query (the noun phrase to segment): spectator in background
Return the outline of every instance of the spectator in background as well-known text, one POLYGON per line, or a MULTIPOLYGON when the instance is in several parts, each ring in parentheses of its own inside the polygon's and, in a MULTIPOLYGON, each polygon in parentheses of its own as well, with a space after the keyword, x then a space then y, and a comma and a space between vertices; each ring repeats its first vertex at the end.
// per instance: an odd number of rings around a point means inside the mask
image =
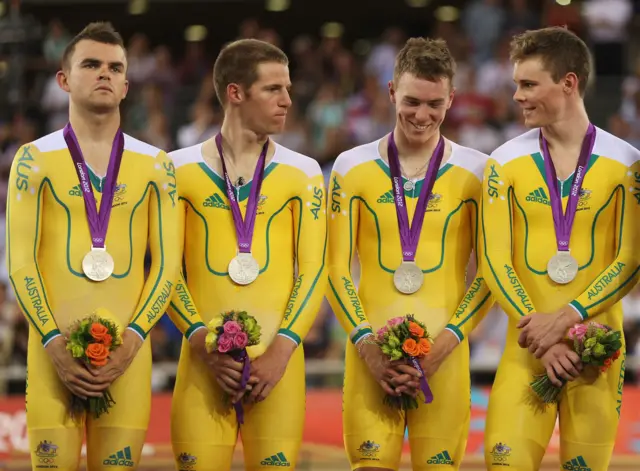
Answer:
POLYGON ((471 42, 472 46, 472 62, 477 66, 479 66, 490 58, 501 35, 506 23, 506 13, 500 4, 500 0, 472 0, 463 12, 462 23, 464 31, 471 42))
POLYGON ((625 62, 625 44, 628 38, 628 28, 632 15, 632 6, 630 0, 585 0, 582 11, 594 57, 596 76, 603 76, 612 77, 618 82, 626 71, 625 62))
POLYGON ((383 33, 381 42, 373 47, 366 60, 365 71, 369 75, 377 78, 380 88, 387 90, 388 82, 393 79, 393 74, 395 63, 395 58, 405 41, 405 36, 402 29, 394 26, 386 29, 383 33))
POLYGON ((509 0, 509 9, 507 13, 507 18, 505 27, 505 31, 510 35, 516 34, 528 30, 540 28, 540 16, 533 11, 527 3, 527 0, 509 0))
POLYGON ((183 148, 192 146, 202 142, 218 132, 219 128, 219 120, 209 100, 198 100, 192 107, 191 117, 192 121, 190 123, 183 126, 178 130, 177 141, 178 148, 183 148))
POLYGON ((51 70, 57 71, 60 66, 62 55, 66 46, 71 39, 71 37, 66 30, 60 20, 56 18, 51 21, 49 25, 49 30, 43 44, 43 56, 51 70))

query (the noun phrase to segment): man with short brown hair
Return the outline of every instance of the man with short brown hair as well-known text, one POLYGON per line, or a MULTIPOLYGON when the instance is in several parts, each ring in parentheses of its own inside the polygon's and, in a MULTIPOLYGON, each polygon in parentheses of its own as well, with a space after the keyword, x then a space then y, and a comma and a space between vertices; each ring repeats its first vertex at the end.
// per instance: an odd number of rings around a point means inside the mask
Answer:
POLYGON ((224 110, 224 120, 219 134, 198 145, 176 151, 171 154, 176 166, 182 210, 179 227, 184 239, 185 282, 179 279, 170 311, 173 320, 185 334, 172 404, 172 444, 179 470, 193 469, 197 462, 197 471, 226 471, 230 469, 238 432, 242 435, 246 470, 270 469, 276 467, 295 468, 301 443, 305 410, 305 380, 302 341, 312 325, 325 292, 326 213, 323 177, 317 161, 274 143, 268 136, 282 132, 291 102, 288 62, 284 53, 274 46, 258 40, 240 40, 224 46, 214 66, 214 83, 224 110), (225 353, 207 353, 205 347, 206 330, 204 325, 229 310, 246 311, 256 318, 262 332, 261 344, 247 349, 252 364, 248 393, 242 385, 243 364, 225 353), (230 405, 246 394, 244 424, 239 424, 230 405))
POLYGON ((177 220, 174 167, 165 152, 122 133, 119 106, 128 91, 126 54, 119 34, 107 23, 91 23, 68 44, 57 79, 59 87, 69 94, 69 123, 62 129, 25 145, 18 151, 12 166, 7 207, 7 262, 9 275, 19 303, 30 324, 28 355, 27 423, 33 469, 79 470, 83 440, 86 433, 88 471, 138 468, 149 420, 151 397, 151 348, 146 336, 168 306, 180 268, 175 227, 177 220), (66 348, 70 326, 94 313, 117 324, 123 343, 110 354, 106 366, 88 367, 76 360, 66 348), (100 398, 108 386, 116 404, 98 418, 90 411, 73 418, 70 409, 71 394, 81 398, 100 398), (151 268, 145 280, 145 254, 148 246, 151 252, 151 268))
POLYGON ((639 268, 638 236, 640 169, 640 151, 591 123, 583 103, 592 61, 587 46, 575 34, 563 28, 555 27, 526 32, 513 39, 511 51, 517 88, 513 98, 520 104, 528 131, 494 150, 485 170, 482 211, 485 251, 481 264, 486 281, 509 320, 506 345, 491 392, 485 436, 486 470, 516 469, 520 471, 538 470, 558 417, 560 425, 560 454, 563 470, 607 470, 613 449, 622 401, 622 382, 624 378, 624 355, 605 372, 582 370, 581 359, 564 340, 570 328, 597 316, 596 321, 622 331, 622 310, 619 301, 637 283, 639 268), (565 388, 557 403, 550 404, 541 412, 524 398, 536 374, 546 373, 556 386, 565 388))

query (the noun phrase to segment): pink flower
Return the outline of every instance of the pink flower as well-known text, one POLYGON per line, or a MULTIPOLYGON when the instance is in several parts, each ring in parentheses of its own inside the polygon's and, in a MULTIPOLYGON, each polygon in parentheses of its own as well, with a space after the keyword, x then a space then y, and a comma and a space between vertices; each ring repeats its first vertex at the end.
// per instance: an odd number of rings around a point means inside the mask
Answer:
POLYGON ((405 321, 404 317, 394 317, 396 318, 389 319, 387 322, 387 323, 390 327, 394 327, 398 325, 403 323, 405 321))
POLYGON ((387 333, 388 329, 386 326, 384 326, 377 331, 377 337, 382 340, 383 339, 385 334, 387 333))
POLYGON ((593 325, 599 329, 606 331, 608 330, 605 326, 601 324, 594 321, 593 321, 589 323, 592 325, 593 325))
POLYGON ((577 339, 578 341, 582 341, 584 338, 587 332, 588 328, 586 325, 582 324, 577 324, 572 328, 570 329, 568 335, 571 340, 573 340, 577 339))
POLYGON ((234 343, 234 339, 232 335, 225 333, 218 338, 218 351, 221 353, 226 353, 230 351, 233 347, 234 343))
POLYGON ((242 349, 246 347, 248 343, 248 335, 244 332, 238 332, 233 339, 234 347, 238 349, 242 349))
POLYGON ((224 324, 224 332, 228 334, 233 335, 238 333, 242 331, 240 324, 235 321, 229 321, 224 324))

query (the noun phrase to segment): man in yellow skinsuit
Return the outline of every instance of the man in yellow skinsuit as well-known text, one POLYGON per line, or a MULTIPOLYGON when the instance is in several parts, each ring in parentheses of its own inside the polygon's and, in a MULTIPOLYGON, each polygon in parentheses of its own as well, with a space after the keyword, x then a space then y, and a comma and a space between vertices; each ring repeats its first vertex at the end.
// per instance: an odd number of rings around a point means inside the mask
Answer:
POLYGON ((466 290, 466 268, 478 240, 477 222, 483 170, 488 156, 445 139, 440 132, 440 126, 452 102, 455 63, 444 41, 412 37, 398 54, 389 93, 397 115, 396 127, 388 136, 340 154, 333 166, 328 197, 329 217, 329 299, 336 315, 352 341, 347 345, 343 416, 345 446, 353 470, 398 470, 406 426, 411 444, 412 470, 459 469, 465 450, 470 418, 469 346, 466 336, 492 305, 489 290, 480 276, 466 290), (391 318, 413 313, 436 339, 434 347, 422 365, 435 399, 429 404, 420 403, 418 409, 400 413, 383 404, 384 394, 416 391, 418 371, 405 365, 391 367, 378 346, 371 343, 371 335, 391 318), (356 250, 361 267, 361 282, 357 290, 351 274, 352 261, 356 250))
POLYGON ((86 428, 88 471, 138 468, 150 413, 151 349, 145 338, 170 301, 179 271, 179 252, 176 241, 177 203, 174 167, 164 152, 120 132, 119 104, 127 93, 126 56, 121 38, 108 23, 91 23, 66 47, 57 77, 59 86, 70 94, 69 123, 65 128, 23 146, 17 153, 11 169, 7 210, 7 267, 18 302, 30 323, 28 354, 27 423, 33 469, 79 470, 84 433, 86 428), (90 370, 76 361, 65 348, 65 334, 72 323, 98 310, 118 324, 124 343, 112 354, 107 366, 90 370), (70 396, 99 397, 108 386, 117 404, 96 420, 89 414, 81 421, 73 421, 69 413, 70 396), (149 245, 153 264, 145 282, 144 256, 149 245))
POLYGON ((590 123, 583 99, 591 67, 590 53, 584 42, 564 28, 547 28, 518 35, 510 44, 517 88, 514 98, 522 108, 529 131, 505 143, 492 154, 485 171, 482 220, 485 248, 482 270, 498 302, 509 317, 506 346, 491 393, 485 439, 485 455, 487 470, 512 469, 520 471, 538 470, 558 416, 560 419, 560 455, 563 469, 573 471, 606 471, 612 453, 621 408, 624 367, 624 356, 606 372, 594 378, 587 374, 579 375, 580 359, 561 341, 570 326, 592 318, 617 330, 623 329, 620 299, 636 284, 638 272, 638 234, 639 152, 628 144, 590 123), (524 401, 524 394, 534 374, 545 372, 555 380, 569 380, 558 406, 539 413, 524 401))
POLYGON ((229 471, 239 430, 243 443, 246 470, 260 470, 278 467, 295 468, 302 435, 305 410, 305 384, 304 357, 301 343, 314 320, 325 292, 326 212, 322 173, 316 161, 273 142, 268 136, 282 132, 291 102, 289 94, 290 83, 287 57, 280 49, 262 41, 242 40, 223 47, 214 66, 214 84, 225 113, 221 133, 198 145, 173 152, 171 156, 176 166, 184 241, 185 282, 179 281, 170 311, 173 320, 185 334, 172 404, 172 442, 178 470, 229 471), (238 396, 242 366, 226 354, 207 354, 204 347, 206 331, 203 325, 227 310, 243 310, 256 317, 262 331, 261 345, 248 348, 252 377, 250 403, 245 403, 245 423, 239 427, 233 409, 224 406, 225 395, 238 396), (248 268, 243 276, 237 269, 240 264, 248 268))

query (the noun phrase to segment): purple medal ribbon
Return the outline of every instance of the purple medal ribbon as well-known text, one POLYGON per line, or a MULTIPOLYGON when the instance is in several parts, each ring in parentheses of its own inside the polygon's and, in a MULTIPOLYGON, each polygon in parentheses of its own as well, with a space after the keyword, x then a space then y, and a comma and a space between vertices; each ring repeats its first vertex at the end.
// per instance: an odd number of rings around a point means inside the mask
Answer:
POLYGON ((269 142, 268 138, 264 144, 255 169, 244 221, 236 196, 234 188, 227 171, 222 146, 222 136, 219 132, 214 139, 221 159, 227 194, 230 204, 236 232, 239 251, 245 253, 251 253, 252 240, 257 212, 257 205, 264 174, 264 168, 269 142))
POLYGON ((394 198, 404 261, 414 261, 427 206, 444 153, 445 145, 444 138, 440 136, 438 143, 432 155, 419 197, 411 225, 409 228, 408 214, 402 180, 398 151, 395 141, 393 132, 391 132, 388 141, 388 157, 392 182, 394 189, 394 198))
POLYGON ((425 403, 431 403, 433 400, 433 394, 429 386, 425 376, 422 368, 419 362, 415 357, 411 357, 411 362, 413 367, 418 370, 421 374, 420 379, 421 390, 425 398, 425 403))
POLYGON ((571 233, 582 186, 595 141, 596 133, 595 126, 590 123, 581 148, 567 205, 566 212, 563 213, 562 202, 562 198, 559 191, 556 171, 550 155, 548 144, 541 131, 540 133, 545 169, 547 187, 549 189, 556 236, 557 246, 558 251, 569 251, 569 245, 571 233))
MULTIPOLYGON (((242 349, 241 351, 230 352, 230 354, 234 360, 243 363, 243 369, 240 386, 240 390, 244 390, 246 388, 248 381, 250 377, 250 363, 248 355, 246 349, 242 349)), ((241 425, 244 423, 244 409, 242 403, 242 398, 234 403, 234 407, 236 414, 238 424, 241 425)))
POLYGON ((116 184, 124 149, 124 135, 119 128, 113 141, 107 173, 101 199, 100 208, 98 212, 86 163, 76 136, 70 123, 68 123, 63 130, 63 135, 72 158, 76 172, 78 176, 83 197, 93 248, 104 248, 116 184))

